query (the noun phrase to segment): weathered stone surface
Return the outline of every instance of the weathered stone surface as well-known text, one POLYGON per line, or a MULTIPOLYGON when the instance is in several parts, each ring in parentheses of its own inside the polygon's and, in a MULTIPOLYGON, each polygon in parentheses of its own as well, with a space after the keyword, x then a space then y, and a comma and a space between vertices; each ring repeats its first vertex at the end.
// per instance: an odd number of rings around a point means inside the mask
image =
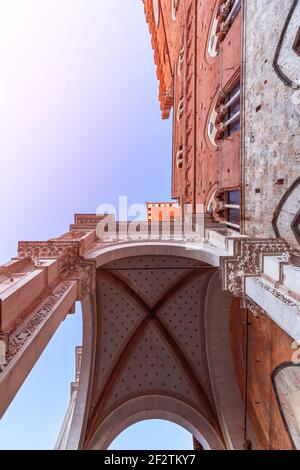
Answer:
MULTIPOLYGON (((287 18, 291 8, 295 4, 294 0, 252 0, 246 3, 245 44, 245 86, 244 90, 245 104, 244 126, 245 148, 243 159, 245 186, 245 233, 250 236, 267 237, 275 236, 272 226, 273 214, 282 197, 295 180, 300 174, 300 115, 294 102, 296 90, 284 82, 277 74, 273 66, 277 47, 287 18)), ((290 75, 293 80, 300 79, 300 58, 291 48, 291 38, 296 32, 295 23, 299 25, 300 17, 300 5, 298 1, 292 20, 294 26, 289 29, 285 36, 279 61, 281 67, 285 69, 290 75)))

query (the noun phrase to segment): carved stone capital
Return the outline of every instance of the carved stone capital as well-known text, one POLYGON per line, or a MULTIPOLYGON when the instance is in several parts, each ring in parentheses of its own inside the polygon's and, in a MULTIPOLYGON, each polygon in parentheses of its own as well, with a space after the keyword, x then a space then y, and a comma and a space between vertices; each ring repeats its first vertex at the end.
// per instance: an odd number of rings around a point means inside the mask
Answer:
MULTIPOLYGON (((94 262, 86 262, 79 256, 80 244, 78 240, 69 241, 63 240, 52 240, 45 242, 20 242, 18 249, 18 258, 30 257, 38 268, 41 260, 46 259, 57 259, 59 263, 59 276, 60 280, 74 280, 78 281, 78 289, 79 293, 78 300, 82 300, 87 295, 95 291, 95 286, 96 270, 94 262)), ((99 217, 97 219, 99 222, 99 217)))
POLYGON ((61 279, 67 279, 74 270, 79 255, 80 243, 78 240, 69 241, 63 240, 51 240, 44 242, 19 242, 18 249, 18 258, 30 257, 35 263, 36 267, 40 267, 41 260, 48 259, 55 259, 59 260, 59 275, 61 279))
POLYGON ((78 240, 73 241, 59 240, 49 240, 51 241, 41 242, 30 241, 28 242, 19 242, 18 247, 18 257, 22 258, 29 257, 33 259, 57 259, 63 257, 67 257, 71 259, 76 259, 79 253, 79 248, 80 244, 78 240))
POLYGON ((221 260, 221 266, 223 289, 232 292, 235 297, 242 297, 244 293, 244 282, 246 276, 260 276, 263 270, 263 255, 280 255, 290 251, 290 248, 285 241, 278 239, 248 239, 244 238, 235 240, 233 256, 227 257, 223 257, 221 260))
POLYGON ((83 259, 79 258, 72 273, 69 278, 69 279, 78 281, 78 300, 82 300, 88 295, 95 292, 96 284, 96 265, 94 261, 84 261, 83 259))
POLYGON ((103 218, 107 217, 106 215, 96 214, 76 214, 75 217, 74 224, 71 225, 71 228, 78 227, 79 230, 79 228, 91 230, 91 229, 95 229, 97 225, 103 218))

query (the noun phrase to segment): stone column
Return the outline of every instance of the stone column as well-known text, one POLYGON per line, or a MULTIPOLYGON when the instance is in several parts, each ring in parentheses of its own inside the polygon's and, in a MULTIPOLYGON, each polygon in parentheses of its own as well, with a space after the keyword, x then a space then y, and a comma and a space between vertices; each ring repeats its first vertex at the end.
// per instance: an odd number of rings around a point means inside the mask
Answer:
POLYGON ((76 301, 80 301, 95 290, 95 275, 96 269, 93 261, 86 261, 82 258, 87 251, 96 241, 96 225, 101 216, 75 216, 75 224, 71 225, 70 231, 58 238, 43 242, 20 242, 18 248, 18 256, 0 268, 0 416, 2 416, 58 327, 68 314, 74 312, 74 305, 76 301))

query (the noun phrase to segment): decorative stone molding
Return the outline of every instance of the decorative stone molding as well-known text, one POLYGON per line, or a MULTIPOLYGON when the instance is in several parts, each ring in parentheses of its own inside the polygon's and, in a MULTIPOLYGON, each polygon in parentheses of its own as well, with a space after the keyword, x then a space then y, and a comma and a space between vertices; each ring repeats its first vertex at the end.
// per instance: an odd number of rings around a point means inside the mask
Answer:
POLYGON ((36 259, 52 259, 59 258, 65 256, 74 259, 78 256, 79 250, 79 241, 75 240, 74 241, 56 240, 52 240, 44 242, 31 242, 33 241, 25 242, 19 242, 18 247, 18 257, 22 258, 29 257, 36 259))
POLYGON ((223 0, 220 5, 219 9, 219 13, 221 20, 225 20, 227 17, 230 11, 231 1, 229 0, 223 0))
POLYGON ((48 241, 34 242, 19 242, 17 256, 0 268, 0 416, 4 413, 31 369, 58 327, 68 314, 73 313, 76 301, 83 301, 87 296, 95 291, 96 283, 96 263, 92 261, 85 261, 84 256, 96 242, 96 227, 105 215, 79 214, 75 218, 75 222, 69 231, 58 237, 48 241))
POLYGON ((96 287, 96 265, 94 261, 90 261, 88 262, 81 259, 78 259, 73 272, 69 278, 78 282, 78 300, 82 301, 86 296, 94 292, 96 287))
POLYGON ((21 258, 29 257, 35 261, 38 268, 39 266, 39 260, 46 259, 59 259, 59 272, 61 279, 66 279, 74 269, 76 261, 79 255, 80 241, 78 240, 71 241, 59 240, 52 240, 44 242, 19 242, 18 249, 18 257, 21 258))
POLYGON ((181 72, 184 64, 185 56, 185 45, 183 41, 183 44, 180 50, 179 55, 178 61, 177 72, 179 77, 181 76, 181 72))
POLYGON ((165 33, 165 23, 163 17, 161 3, 153 0, 145 0, 144 3, 145 16, 149 27, 151 38, 152 47, 154 51, 154 57, 157 73, 157 77, 159 81, 159 100, 163 119, 169 118, 171 109, 173 105, 173 89, 172 91, 173 73, 170 53, 167 49, 168 61, 168 67, 165 67, 166 50, 166 44, 168 40, 165 33), (160 22, 162 19, 163 30, 163 34, 161 33, 160 22), (158 5, 154 9, 153 5, 158 5))
POLYGON ((248 308, 250 312, 254 317, 259 318, 263 315, 267 314, 266 313, 258 304, 248 297, 246 297, 246 308, 248 308))
POLYGON ((170 115, 170 111, 173 105, 174 99, 173 85, 169 87, 169 88, 164 91, 160 93, 160 97, 162 114, 162 118, 164 119, 168 119, 170 115))
POLYGON ((75 351, 76 369, 75 375, 75 379, 72 383, 71 381, 71 400, 74 393, 77 394, 79 382, 81 366, 82 358, 82 346, 77 346, 75 351))
POLYGON ((96 228, 96 227, 100 220, 107 216, 108 215, 94 214, 76 214, 75 216, 74 225, 79 226, 89 226, 89 228, 96 228))
POLYGON ((4 275, 5 276, 11 280, 13 280, 14 275, 13 274, 6 266, 0 266, 0 275, 4 275))
POLYGON ((212 18, 210 29, 210 35, 208 44, 212 44, 215 46, 213 48, 208 45, 208 52, 210 57, 214 58, 218 55, 219 51, 220 44, 225 38, 231 26, 232 22, 231 18, 232 14, 237 14, 240 4, 238 5, 234 4, 234 2, 230 0, 220 0, 216 6, 214 14, 212 18))
POLYGON ((42 304, 35 309, 30 316, 30 318, 19 326, 13 334, 9 336, 8 334, 0 336, 0 374, 4 369, 39 327, 52 314, 53 310, 68 290, 72 285, 72 282, 64 282, 57 287, 42 304))
POLYGON ((212 214, 213 218, 216 222, 221 223, 225 222, 225 217, 224 213, 225 207, 225 192, 223 188, 219 188, 216 192, 211 202, 212 202, 212 214))
MULTIPOLYGON (((69 279, 78 281, 78 300, 82 300, 87 295, 95 291, 95 275, 96 269, 93 262, 86 262, 79 256, 80 242, 79 240, 70 241, 60 240, 54 240, 56 241, 40 242, 19 242, 18 255, 20 257, 31 257, 37 264, 39 267, 39 260, 44 259, 58 259, 59 263, 59 275, 61 280, 67 280, 69 279)), ((96 217, 84 218, 83 223, 93 223, 99 223, 99 217, 95 216, 96 217)))
POLYGON ((285 241, 278 239, 236 239, 234 245, 234 255, 231 257, 221 257, 221 266, 223 289, 232 292, 235 297, 242 297, 244 293, 244 281, 246 276, 259 276, 263 270, 263 255, 281 255, 286 252, 290 252, 290 248, 285 241))
POLYGON ((284 252, 281 256, 281 262, 284 263, 289 263, 291 259, 291 253, 289 252, 284 252))
POLYGON ((255 279, 254 282, 262 288, 266 290, 270 293, 281 302, 287 306, 295 310, 300 317, 300 309, 299 304, 294 301, 290 298, 286 296, 283 292, 268 284, 261 279, 255 279))

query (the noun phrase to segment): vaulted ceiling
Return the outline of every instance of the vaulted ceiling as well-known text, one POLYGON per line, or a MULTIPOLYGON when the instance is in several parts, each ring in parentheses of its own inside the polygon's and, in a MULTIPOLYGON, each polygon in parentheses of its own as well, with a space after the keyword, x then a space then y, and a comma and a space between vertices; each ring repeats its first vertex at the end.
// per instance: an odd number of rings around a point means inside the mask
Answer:
POLYGON ((173 397, 189 405, 200 413, 218 433, 219 427, 211 386, 206 353, 204 319, 205 298, 208 285, 211 277, 215 271, 213 267, 192 259, 170 256, 134 256, 106 264, 97 271, 97 337, 95 366, 87 429, 87 440, 91 439, 97 428, 117 407, 136 397, 145 397, 150 395, 173 397))

